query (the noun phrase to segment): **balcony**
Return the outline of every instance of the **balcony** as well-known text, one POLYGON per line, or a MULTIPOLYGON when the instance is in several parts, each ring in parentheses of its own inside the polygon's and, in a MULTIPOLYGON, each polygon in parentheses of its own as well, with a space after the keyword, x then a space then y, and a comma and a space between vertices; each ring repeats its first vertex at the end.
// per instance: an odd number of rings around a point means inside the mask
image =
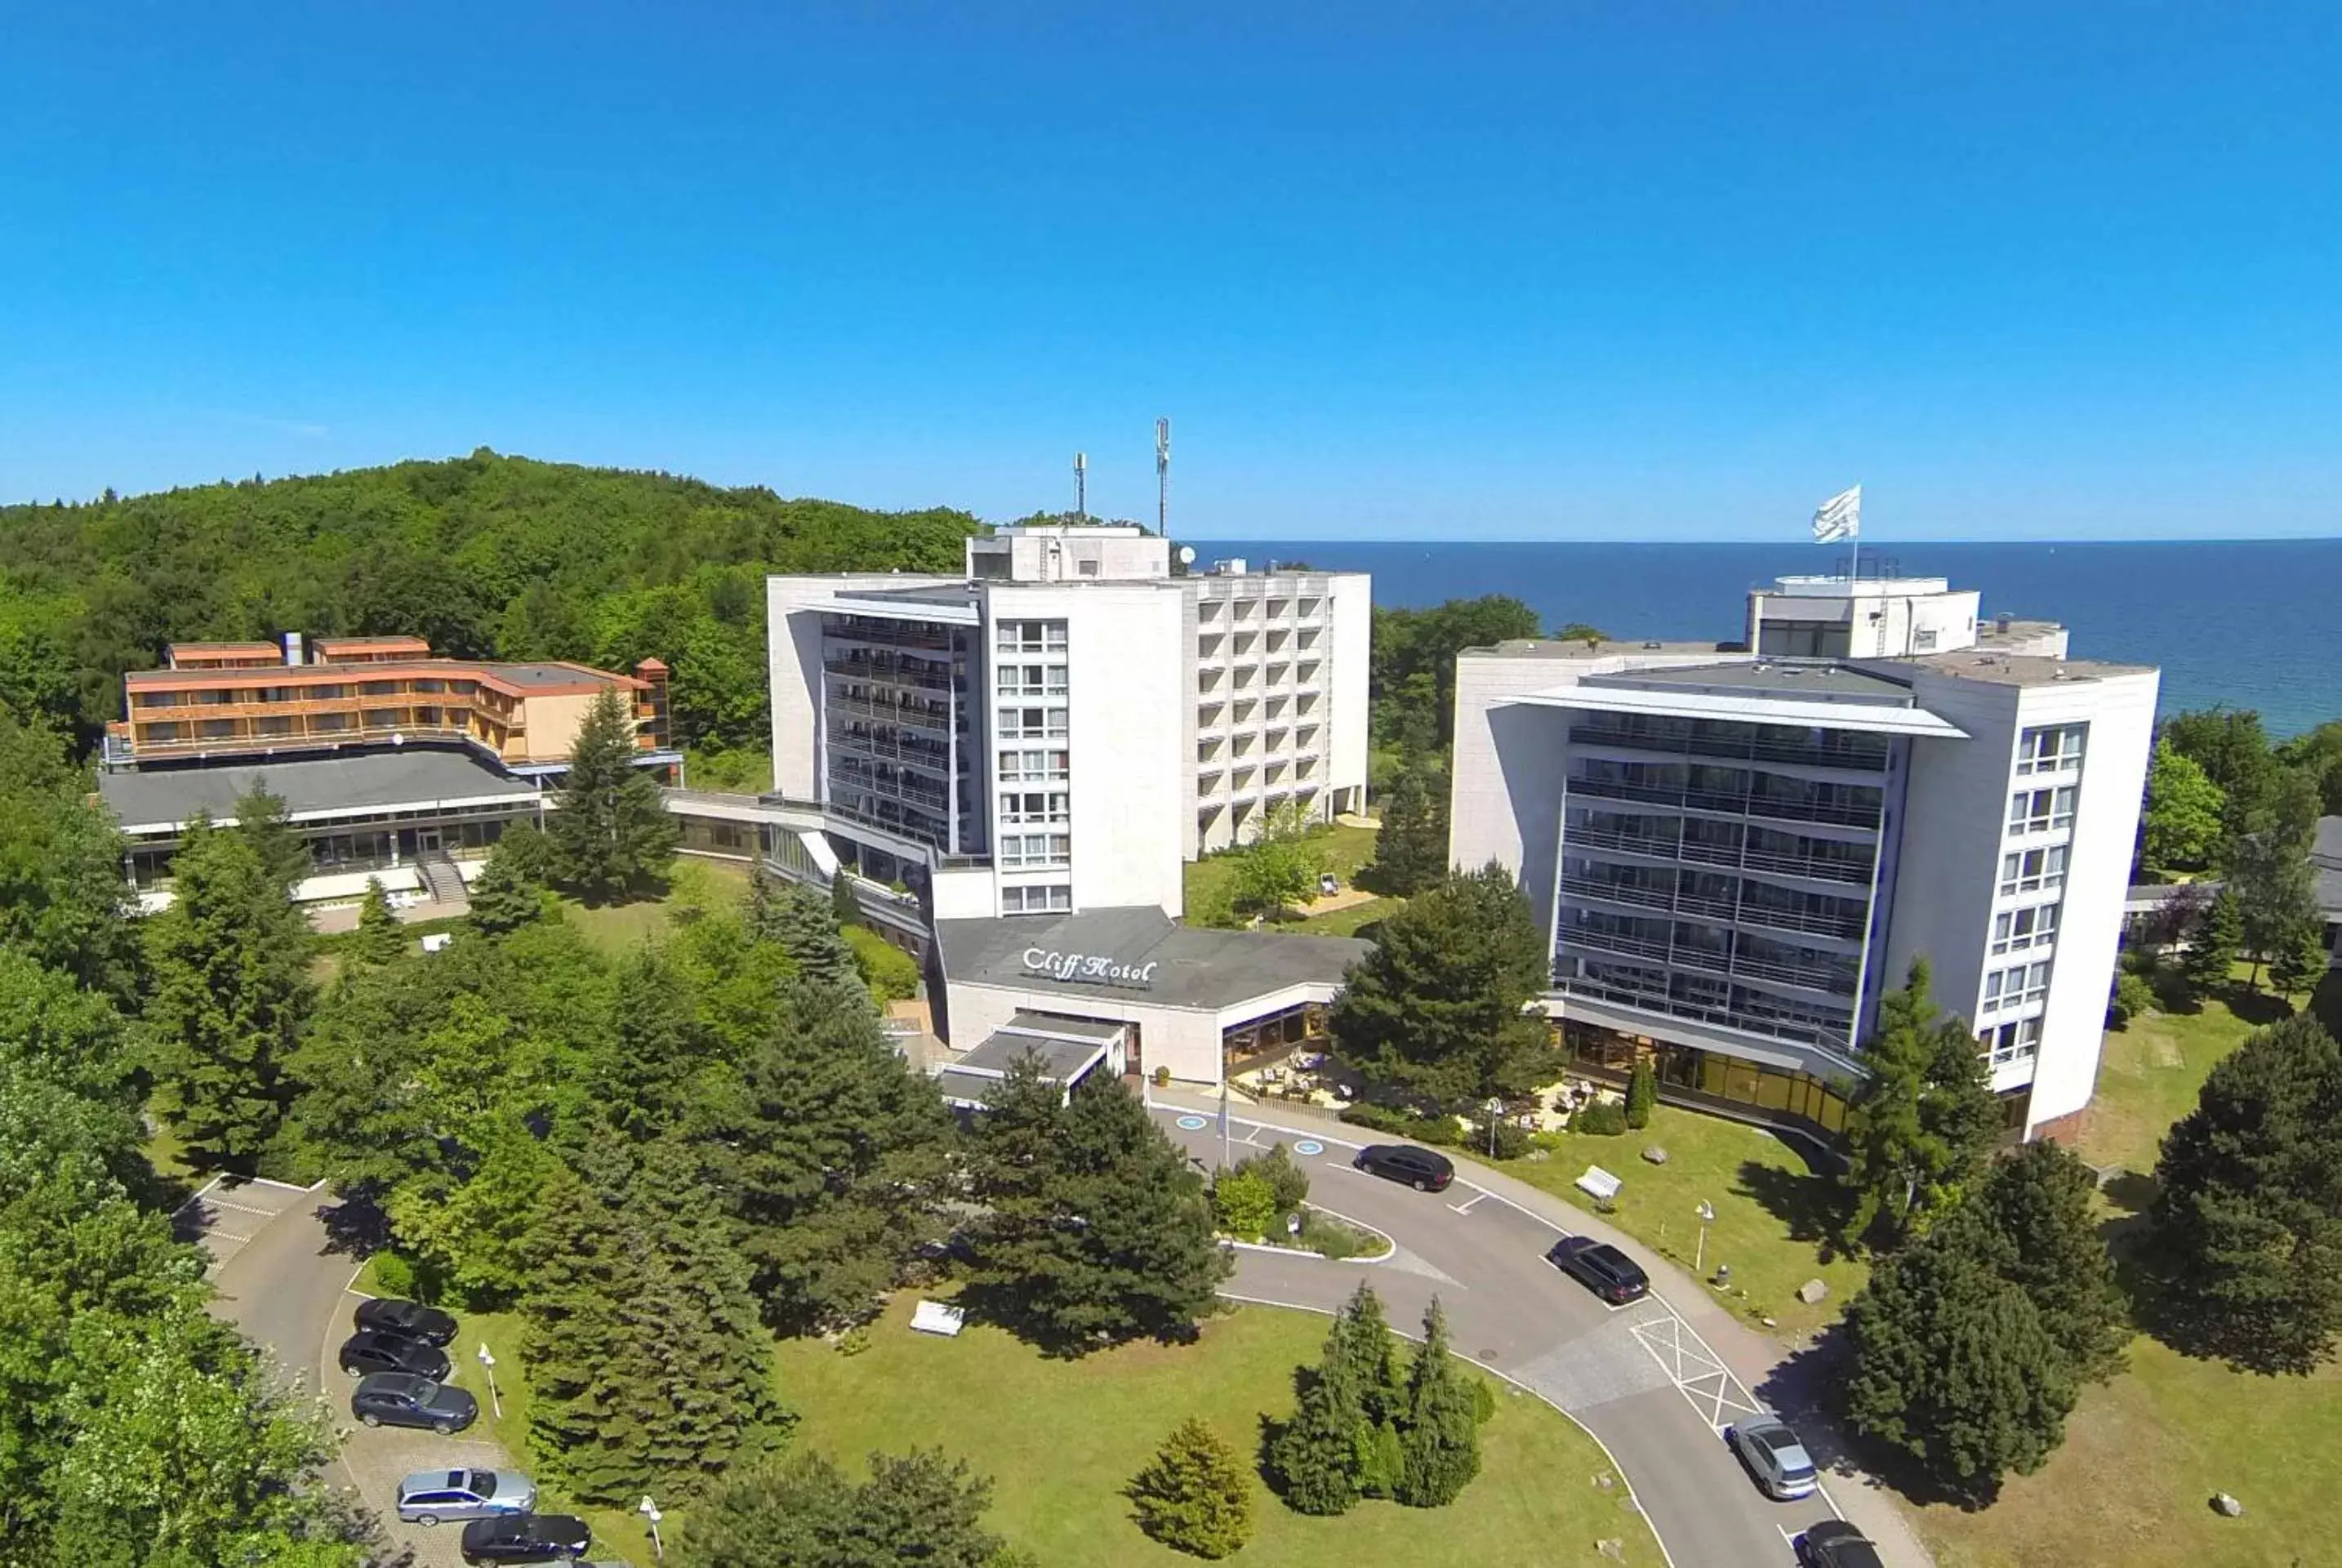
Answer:
POLYGON ((887 737, 833 724, 826 733, 831 747, 875 759, 906 764, 947 779, 953 775, 952 759, 948 746, 915 737, 887 737))
POLYGON ((1694 755, 1736 761, 1751 761, 1843 769, 1874 774, 1885 771, 1888 753, 1885 744, 1864 744, 1852 738, 1802 744, 1724 735, 1656 733, 1612 722, 1574 724, 1568 733, 1571 743, 1642 751, 1663 755, 1694 755))
POLYGON ((948 693, 953 690, 954 683, 948 674, 936 674, 913 665, 875 662, 847 658, 826 658, 823 663, 826 673, 841 679, 948 693))
POLYGON ((1752 793, 1729 793, 1671 785, 1654 785, 1602 778, 1571 778, 1566 784, 1569 794, 1719 814, 1827 824, 1876 830, 1880 824, 1881 809, 1878 804, 1853 804, 1752 793))

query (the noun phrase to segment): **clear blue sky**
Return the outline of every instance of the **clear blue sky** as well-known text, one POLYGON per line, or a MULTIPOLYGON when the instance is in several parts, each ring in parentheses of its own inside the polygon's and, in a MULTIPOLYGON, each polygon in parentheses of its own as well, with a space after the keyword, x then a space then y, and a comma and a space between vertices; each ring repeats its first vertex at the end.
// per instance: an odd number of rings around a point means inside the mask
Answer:
POLYGON ((1089 452, 1093 511, 1153 516, 1152 419, 1175 419, 1175 532, 1239 536, 1793 537, 1819 498, 1861 478, 1877 539, 2332 534, 2342 518, 2342 6, 1591 3, 1222 5, 531 4, 51 4, 13 8, 0 51, 0 498, 78 495, 469 451, 657 467, 889 506, 952 503, 996 518, 1071 503, 1070 455, 1089 452))

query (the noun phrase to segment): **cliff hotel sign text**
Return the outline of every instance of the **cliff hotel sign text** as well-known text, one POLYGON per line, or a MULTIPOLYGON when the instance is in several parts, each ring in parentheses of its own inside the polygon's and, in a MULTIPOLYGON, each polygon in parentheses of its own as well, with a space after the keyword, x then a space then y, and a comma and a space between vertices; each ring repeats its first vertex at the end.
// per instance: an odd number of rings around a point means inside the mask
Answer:
POLYGON ((1151 961, 1142 965, 1120 962, 1107 955, 1062 952, 1036 946, 1026 949, 1021 958, 1026 970, 1057 981, 1142 988, 1150 987, 1159 963, 1151 961))

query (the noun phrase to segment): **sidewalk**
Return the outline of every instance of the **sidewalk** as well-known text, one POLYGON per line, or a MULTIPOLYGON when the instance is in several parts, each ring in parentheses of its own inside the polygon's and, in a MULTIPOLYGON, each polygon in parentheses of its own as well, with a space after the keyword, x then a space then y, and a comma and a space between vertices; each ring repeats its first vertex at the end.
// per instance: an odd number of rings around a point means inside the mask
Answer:
MULTIPOLYGON (((1746 1388, 1760 1391, 1777 1384, 1777 1373, 1788 1358, 1783 1348, 1721 1306, 1702 1283, 1596 1215, 1454 1149, 1442 1151, 1455 1163, 1460 1177, 1562 1229, 1614 1244, 1638 1263, 1677 1315, 1701 1337, 1746 1388)), ((1830 1493, 1844 1514, 1876 1543, 1889 1568, 1933 1568, 1934 1561, 1891 1493, 1872 1477, 1842 1460, 1829 1470, 1830 1493)), ((1231 1093, 1229 1115, 1294 1133, 1357 1144, 1372 1140, 1371 1131, 1343 1123, 1324 1107, 1274 1101, 1255 1103, 1231 1093)), ((1149 1104, 1216 1117, 1221 1104, 1216 1094, 1148 1086, 1149 1104)), ((1850 1452, 1849 1443, 1808 1409, 1797 1414, 1800 1429, 1822 1429, 1815 1448, 1840 1456, 1850 1452)))

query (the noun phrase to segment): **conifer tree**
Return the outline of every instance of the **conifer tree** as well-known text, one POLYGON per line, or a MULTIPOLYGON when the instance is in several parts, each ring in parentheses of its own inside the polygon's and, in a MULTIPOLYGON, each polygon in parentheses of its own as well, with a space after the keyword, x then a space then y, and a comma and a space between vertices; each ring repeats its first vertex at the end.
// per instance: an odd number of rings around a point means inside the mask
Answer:
POLYGON ((1405 1412, 1400 1424, 1402 1466, 1395 1498, 1409 1507, 1440 1507, 1451 1503, 1478 1473, 1478 1426, 1474 1392, 1449 1354, 1449 1338, 1443 1310, 1435 1295, 1424 1319, 1425 1340, 1416 1351, 1407 1383, 1405 1412))
POLYGON ((561 880, 589 904, 614 901, 665 873, 672 862, 680 834, 677 823, 665 809, 656 781, 635 764, 635 726, 626 700, 615 688, 599 694, 576 733, 559 810, 552 815, 550 835, 559 854, 561 880))
POLYGON ((800 975, 811 984, 863 990, 859 967, 842 933, 828 900, 808 884, 792 883, 781 889, 771 933, 796 962, 800 975))
POLYGON ((1626 1094, 1625 1113, 1628 1128, 1639 1130, 1648 1126, 1656 1103, 1656 1075, 1651 1056, 1638 1054, 1634 1065, 1626 1094))
POLYGON ((215 828, 200 815, 188 828, 174 862, 175 901, 148 923, 148 954, 155 991, 145 1013, 157 1037, 159 1076, 176 1092, 176 1116, 191 1149, 217 1163, 248 1168, 275 1133, 290 1094, 281 1074, 314 996, 306 969, 311 937, 307 923, 246 835, 215 828))
POLYGON ((909 1563, 937 1568, 1018 1568, 1033 1560, 1016 1553, 981 1525, 991 1485, 938 1451, 915 1451, 906 1456, 871 1455, 871 1479, 856 1486, 826 1458, 813 1454, 743 1465, 727 1473, 706 1503, 695 1509, 675 1543, 679 1568, 892 1568, 909 1563))
POLYGON ((2314 1016, 2299 1014, 2257 1032, 2212 1068, 2197 1107, 2167 1134, 2157 1171, 2158 1195, 2150 1213, 2165 1333, 2185 1347, 2252 1371, 2307 1373, 2330 1358, 2342 1326, 2342 1186, 2333 1176, 2342 1161, 2342 1050, 2314 1016))
POLYGON ((1981 1054, 1965 1023, 1938 1012, 1929 992, 1929 971, 1925 960, 1914 960, 1904 987, 1881 998, 1876 1030, 1862 1049, 1867 1074, 1850 1099, 1846 1129, 1849 1159, 1843 1183, 1855 1197, 1847 1232, 1850 1239, 1889 1246, 1898 1243, 1919 1219, 1955 1202, 1962 1186, 1980 1174, 1998 1131, 1998 1110, 1989 1093, 1981 1054))
POLYGON ((861 924, 862 911, 854 891, 852 874, 842 868, 832 878, 830 885, 830 903, 834 922, 840 929, 861 924))
POLYGON ((1381 803, 1382 813, 1369 885, 1390 895, 1409 896, 1437 882, 1448 873, 1448 821, 1446 782, 1429 764, 1414 761, 1400 770, 1381 803))
POLYGON ((1376 1293, 1363 1281, 1336 1315, 1317 1365, 1296 1369, 1296 1413, 1274 1443, 1269 1459, 1288 1505, 1304 1513, 1328 1514, 1343 1513, 1362 1495, 1390 1495, 1399 1483, 1404 1457, 1393 1453, 1406 1399, 1396 1347, 1376 1293))
POLYGON ((501 936, 544 919, 546 912, 545 889, 525 869, 526 852, 506 853, 515 835, 508 834, 490 853, 483 868, 468 889, 468 924, 484 936, 501 936))
POLYGON ((313 868, 310 852, 287 816, 285 802, 261 784, 255 784, 236 800, 233 807, 236 834, 252 846, 263 867, 265 877, 289 901, 295 884, 310 874, 313 868))
POLYGON ((1210 1560, 1224 1558, 1241 1549, 1251 1536, 1251 1481, 1229 1446, 1204 1423, 1192 1417, 1182 1422, 1126 1489, 1140 1528, 1151 1538, 1176 1550, 1210 1560))
POLYGON ((973 1282, 1018 1329, 1054 1352, 1074 1354, 1141 1335, 1168 1340, 1191 1337, 1199 1319, 1215 1310, 1216 1289, 1232 1267, 1214 1237, 1211 1208, 1202 1180, 1137 1100, 1117 1081, 1093 1076, 1077 1086, 1061 1110, 1044 1104, 1058 1093, 1039 1079, 1036 1063, 1029 1056, 1016 1065, 996 1105, 976 1124, 976 1194, 991 1211, 976 1227, 973 1282))
POLYGON ((769 1450, 782 1422, 774 1399, 771 1343, 758 1321, 746 1268, 730 1243, 721 1213, 687 1147, 663 1139, 640 1148, 641 1164, 629 1167, 626 1147, 598 1147, 581 1154, 591 1177, 565 1170, 547 1191, 529 1251, 543 1265, 527 1302, 533 1330, 526 1352, 533 1433, 549 1468, 573 1495, 590 1502, 626 1503, 654 1487, 688 1501, 731 1464, 769 1450))
POLYGON ((2330 966, 2331 959, 2324 918, 2313 904, 2306 911, 2298 911, 2289 929, 2279 934, 2277 947, 2269 959, 2270 982, 2281 994, 2291 996, 2314 989, 2330 966))
POLYGON ((1854 1432, 1908 1453, 1937 1483, 1978 1502, 1990 1498, 2005 1473, 2035 1471, 2057 1444, 2076 1396, 2076 1377, 2026 1293, 1997 1273, 1951 1227, 1882 1260, 1845 1318, 1852 1365, 1843 1387, 1846 1417, 1854 1432))
POLYGON ((359 913, 353 951, 358 962, 380 964, 395 961, 405 953, 408 940, 390 904, 386 894, 379 879, 369 878, 359 913))
POLYGON ((1997 1274, 2026 1292, 2047 1333, 2077 1378, 2100 1380, 2118 1369, 2127 1335, 2125 1303, 2092 1206, 2097 1183, 2090 1166, 2052 1140, 2025 1144, 2015 1154, 1994 1163, 1985 1178, 1945 1223, 1955 1243, 1984 1261, 1997 1274))
POLYGON ((2207 904, 2189 935, 2189 944, 2181 966, 2190 989, 2200 995, 2226 987, 2243 942, 2243 922, 2236 893, 2224 887, 2207 904))

